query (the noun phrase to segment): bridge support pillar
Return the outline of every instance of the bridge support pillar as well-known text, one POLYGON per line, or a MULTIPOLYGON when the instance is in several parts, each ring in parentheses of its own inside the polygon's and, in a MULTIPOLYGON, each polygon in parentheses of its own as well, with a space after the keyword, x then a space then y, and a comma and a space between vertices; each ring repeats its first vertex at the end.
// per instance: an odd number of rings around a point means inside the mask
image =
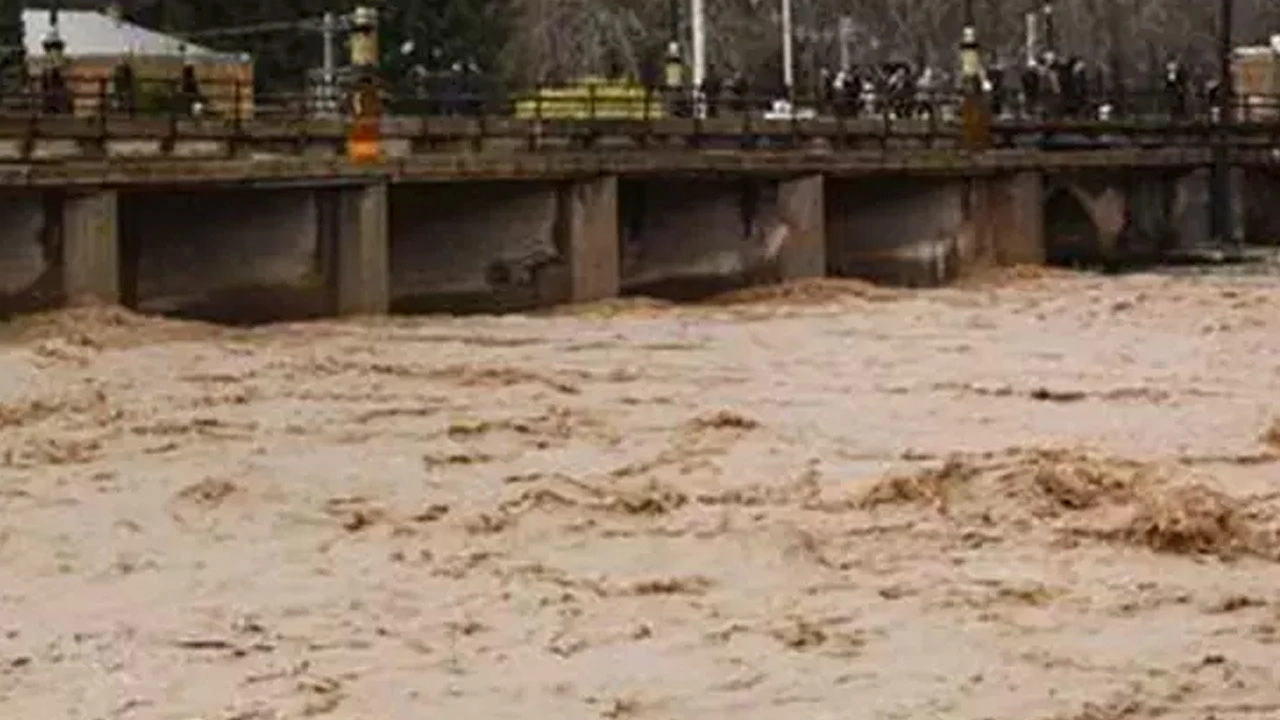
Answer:
POLYGON ((1273 246, 1280 245, 1280 202, 1280 176, 1270 169, 1243 170, 1242 182, 1237 185, 1241 190, 1244 209, 1240 214, 1245 226, 1244 230, 1245 236, 1252 243, 1273 246))
POLYGON ((1036 172, 1022 172, 1015 174, 990 178, 987 194, 988 202, 986 226, 991 236, 991 245, 995 254, 994 261, 999 265, 1039 265, 1044 263, 1046 258, 1044 235, 1044 185, 1042 175, 1036 172))
POLYGON ((786 234, 779 255, 779 274, 782 280, 822 277, 826 272, 826 243, 824 178, 820 175, 812 175, 781 181, 778 190, 778 202, 782 229, 786 234))
POLYGON ((339 316, 382 314, 389 310, 388 190, 386 184, 375 184, 362 187, 320 191, 317 204, 322 252, 331 260, 328 271, 333 309, 339 316))
POLYGON ((73 192, 63 196, 61 204, 61 249, 63 294, 70 305, 85 302, 119 303, 120 299, 120 268, 118 194, 110 189, 86 193, 73 192))
POLYGON ((618 218, 618 182, 616 177, 609 176, 569 182, 560 189, 557 207, 556 243, 560 254, 567 260, 568 275, 566 293, 568 302, 581 303, 616 297, 620 290, 620 256, 618 218))
POLYGON ((1177 179, 1170 190, 1171 198, 1168 221, 1170 225, 1169 234, 1176 247, 1185 250, 1206 247, 1212 238, 1211 205, 1212 200, 1211 173, 1209 169, 1197 169, 1177 179))

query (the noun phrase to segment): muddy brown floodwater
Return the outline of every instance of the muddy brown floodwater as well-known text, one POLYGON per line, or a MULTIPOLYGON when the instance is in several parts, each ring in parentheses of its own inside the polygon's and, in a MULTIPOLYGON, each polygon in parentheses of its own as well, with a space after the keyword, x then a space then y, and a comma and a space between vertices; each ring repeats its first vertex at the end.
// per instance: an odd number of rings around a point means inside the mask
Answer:
POLYGON ((37 317, 5 328, 0 343, 0 717, 176 720, 510 718, 1126 720, 1280 718, 1280 284, 1273 279, 1133 276, 1117 279, 1017 273, 962 289, 900 293, 832 280, 750 292, 693 307, 622 301, 534 316, 394 319, 222 329, 96 309, 37 317))

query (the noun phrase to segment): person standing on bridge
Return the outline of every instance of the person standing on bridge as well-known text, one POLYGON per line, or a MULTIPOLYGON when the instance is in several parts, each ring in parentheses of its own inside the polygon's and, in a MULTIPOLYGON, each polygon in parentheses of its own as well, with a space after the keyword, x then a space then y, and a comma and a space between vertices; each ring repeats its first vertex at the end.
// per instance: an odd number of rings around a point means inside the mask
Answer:
POLYGON ((740 114, 749 111, 749 90, 746 79, 741 70, 735 70, 729 80, 727 90, 730 97, 730 107, 732 112, 740 114))
POLYGON ((674 115, 681 117, 687 116, 687 104, 685 94, 685 68, 680 52, 679 43, 672 41, 668 46, 664 64, 664 87, 669 99, 669 104, 674 115))
POLYGON ((180 109, 188 116, 197 117, 203 114, 204 102, 201 96, 198 79, 194 65, 187 54, 187 49, 184 44, 180 50, 183 59, 179 87, 180 109))
POLYGON ((132 117, 136 108, 136 81, 131 58, 127 56, 119 61, 113 69, 110 82, 111 97, 113 109, 128 116, 132 117))
POLYGON ((723 82, 713 66, 708 68, 701 91, 706 103, 708 117, 713 118, 719 117, 719 111, 723 89, 723 82))
POLYGON ((1180 62, 1175 58, 1171 58, 1166 64, 1164 83, 1165 101, 1168 107, 1171 118, 1177 120, 1187 119, 1188 114, 1188 105, 1187 98, 1188 80, 1185 72, 1180 62))
POLYGON ((52 114, 71 113, 73 101, 64 73, 65 59, 65 44, 60 35, 58 28, 58 18, 57 9, 50 10, 50 31, 42 42, 46 57, 46 64, 41 73, 41 88, 44 112, 52 114))

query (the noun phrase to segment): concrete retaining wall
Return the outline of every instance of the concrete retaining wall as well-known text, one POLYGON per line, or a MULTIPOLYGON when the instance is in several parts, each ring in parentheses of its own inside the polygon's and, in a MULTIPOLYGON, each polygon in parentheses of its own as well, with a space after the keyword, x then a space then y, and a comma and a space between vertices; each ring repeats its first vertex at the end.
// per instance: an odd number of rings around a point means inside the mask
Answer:
POLYGON ((788 272, 802 274, 811 271, 812 253, 803 250, 816 242, 812 233, 821 232, 822 221, 811 218, 811 207, 822 207, 814 192, 820 192, 821 185, 793 185, 781 194, 779 182, 754 179, 732 182, 710 180, 622 181, 619 200, 622 291, 671 298, 691 298, 780 277, 785 247, 794 248, 788 257, 788 272))
POLYGON ((912 286, 930 286, 940 284, 955 276, 960 255, 975 252, 974 227, 967 221, 971 211, 967 183, 960 181, 927 181, 878 180, 832 181, 827 182, 826 214, 828 266, 834 275, 861 278, 883 283, 912 286))
POLYGON ((143 311, 159 311, 226 320, 255 320, 258 316, 303 317, 325 313, 329 303, 318 255, 317 209, 314 190, 218 190, 201 192, 163 192, 130 194, 121 196, 121 227, 126 299, 143 311))
MULTIPOLYGON (((551 264, 563 266, 555 236, 558 202, 558 186, 551 183, 481 183, 395 185, 390 191, 390 287, 392 307, 401 311, 432 310, 508 309, 538 304, 539 298, 554 291, 546 289, 551 264)), ((561 266, 556 281, 562 285, 566 272, 561 266)))
POLYGON ((12 193, 0 195, 0 313, 27 311, 43 308, 55 301, 56 287, 50 287, 49 276, 54 269, 56 248, 51 247, 52 238, 47 235, 45 202, 39 193, 12 193))

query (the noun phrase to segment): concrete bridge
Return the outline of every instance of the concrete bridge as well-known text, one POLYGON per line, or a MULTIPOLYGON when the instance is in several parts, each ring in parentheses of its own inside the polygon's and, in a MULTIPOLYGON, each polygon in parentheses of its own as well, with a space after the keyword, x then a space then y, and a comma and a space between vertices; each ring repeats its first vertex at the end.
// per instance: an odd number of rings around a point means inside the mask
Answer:
MULTIPOLYGON (((0 126, 0 311, 29 311, 90 296, 147 310, 220 318, 252 319, 415 310, 512 309, 638 293, 683 296, 750 283, 834 274, 912 285, 935 285, 991 264, 1108 259, 1208 241, 1210 147, 1194 128, 1125 128, 1089 124, 1053 129, 1058 134, 1107 139, 1045 150, 1045 128, 1008 127, 1000 148, 966 153, 948 130, 909 122, 890 129, 820 121, 741 124, 667 121, 637 125, 434 119, 387 124, 385 162, 353 166, 342 157, 342 124, 246 125, 125 123, 55 118, 0 126)), ((1234 128, 1226 151, 1239 181, 1241 230, 1271 239, 1278 213, 1269 206, 1280 156, 1271 149, 1271 128, 1234 128)))

